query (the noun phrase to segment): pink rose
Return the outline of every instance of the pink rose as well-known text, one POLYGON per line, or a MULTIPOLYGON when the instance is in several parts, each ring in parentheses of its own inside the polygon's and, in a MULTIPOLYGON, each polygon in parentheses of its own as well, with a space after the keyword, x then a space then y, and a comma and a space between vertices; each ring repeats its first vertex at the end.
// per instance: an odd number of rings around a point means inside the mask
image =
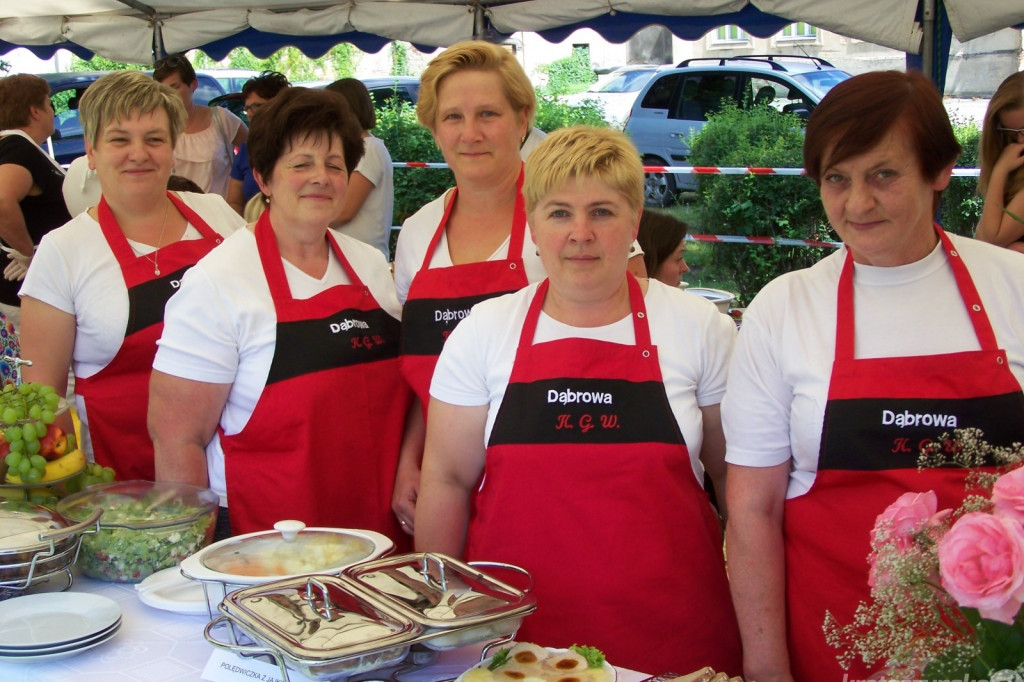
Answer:
POLYGON ((1012 519, 1020 523, 1024 523, 1024 467, 1019 467, 999 477, 992 490, 991 499, 994 505, 994 514, 1012 519))
POLYGON ((902 495, 885 509, 876 519, 872 534, 872 539, 877 540, 880 532, 884 530, 894 539, 901 550, 907 547, 913 542, 913 535, 923 529, 936 514, 937 506, 937 497, 934 491, 929 491, 925 493, 917 493, 909 492, 902 495))
POLYGON ((1008 624, 1012 624, 1024 598, 1024 535, 1019 524, 1009 519, 979 512, 971 512, 960 518, 938 543, 938 557, 942 585, 960 606, 977 608, 982 617, 1008 624))

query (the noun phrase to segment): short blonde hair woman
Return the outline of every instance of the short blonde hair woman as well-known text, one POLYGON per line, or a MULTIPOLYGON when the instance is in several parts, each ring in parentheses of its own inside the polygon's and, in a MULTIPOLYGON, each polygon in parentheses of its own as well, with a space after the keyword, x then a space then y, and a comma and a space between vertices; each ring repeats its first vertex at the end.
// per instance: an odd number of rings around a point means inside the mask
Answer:
POLYGON ((35 363, 24 371, 25 379, 54 385, 60 394, 66 390, 69 364, 74 369, 77 401, 87 447, 98 463, 115 468, 119 479, 154 479, 153 447, 146 425, 149 380, 166 304, 184 273, 243 222, 219 196, 166 191, 172 170, 174 142, 184 126, 185 111, 175 92, 138 71, 120 71, 99 78, 83 95, 79 110, 84 129, 88 166, 96 172, 101 191, 99 203, 43 238, 21 291, 23 310, 22 352, 35 363))
POLYGON ((725 370, 736 327, 708 301, 653 280, 637 279, 626 271, 643 201, 643 172, 636 149, 623 133, 606 129, 568 128, 551 133, 527 159, 524 185, 532 242, 549 276, 516 292, 478 303, 450 335, 433 376, 421 489, 416 508, 416 550, 513 563, 532 572, 540 609, 523 623, 518 637, 560 647, 586 641, 623 667, 689 671, 707 665, 737 675, 741 666, 739 635, 726 580, 719 523, 702 484, 705 469, 722 486, 725 448, 718 408, 725 386, 725 370))

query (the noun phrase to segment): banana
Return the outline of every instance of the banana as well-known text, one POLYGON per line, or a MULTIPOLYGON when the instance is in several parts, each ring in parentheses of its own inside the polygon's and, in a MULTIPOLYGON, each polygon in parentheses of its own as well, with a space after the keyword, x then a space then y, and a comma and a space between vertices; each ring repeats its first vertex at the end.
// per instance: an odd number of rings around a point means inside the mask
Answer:
MULTIPOLYGON (((85 468, 86 462, 84 454, 79 448, 55 460, 50 461, 46 464, 44 473, 39 482, 40 484, 64 478, 80 471, 85 468)), ((6 476, 7 483, 18 484, 22 483, 20 476, 9 474, 6 476)))

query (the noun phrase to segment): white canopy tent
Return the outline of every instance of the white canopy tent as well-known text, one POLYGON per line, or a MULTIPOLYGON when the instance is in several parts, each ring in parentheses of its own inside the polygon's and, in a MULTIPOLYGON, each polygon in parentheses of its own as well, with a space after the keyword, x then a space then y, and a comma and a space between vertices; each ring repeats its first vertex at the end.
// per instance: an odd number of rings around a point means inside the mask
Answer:
POLYGON ((772 35, 786 22, 803 21, 832 32, 927 57, 932 35, 931 22, 945 17, 934 6, 941 1, 953 34, 963 42, 1024 21, 1024 0, 346 0, 217 0, 218 9, 209 9, 210 0, 3 0, 0 4, 0 54, 16 47, 28 47, 43 57, 61 47, 134 63, 152 63, 155 55, 202 48, 215 55, 238 45, 258 48, 261 43, 292 44, 314 57, 340 41, 378 48, 389 40, 400 40, 427 47, 445 46, 469 38, 531 30, 556 40, 577 28, 589 27, 619 43, 644 25, 663 24, 682 38, 695 38, 718 25, 739 24, 756 36, 772 35))

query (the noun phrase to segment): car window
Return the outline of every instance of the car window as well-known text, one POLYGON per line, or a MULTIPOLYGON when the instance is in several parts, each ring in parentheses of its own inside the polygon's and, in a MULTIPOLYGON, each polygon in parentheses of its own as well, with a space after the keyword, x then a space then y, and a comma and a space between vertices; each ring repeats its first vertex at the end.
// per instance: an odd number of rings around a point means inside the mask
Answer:
POLYGON ((819 102, 830 89, 840 82, 850 77, 849 74, 839 70, 824 70, 822 71, 810 71, 805 73, 792 75, 794 80, 804 85, 810 94, 814 95, 819 102))
POLYGON ((708 115, 719 112, 725 105, 737 102, 737 86, 740 79, 739 74, 708 73, 710 74, 688 74, 678 96, 669 112, 669 118, 698 121, 706 121, 708 115))
POLYGON ((383 108, 397 103, 414 104, 412 97, 406 89, 402 87, 385 86, 370 89, 369 92, 375 108, 383 108))
POLYGON ((205 105, 212 99, 223 94, 224 94, 216 80, 211 77, 198 73, 197 77, 198 85, 193 97, 194 104, 205 105))
POLYGON ((599 92, 618 93, 625 92, 635 92, 640 90, 647 82, 656 71, 650 70, 634 70, 619 74, 605 83, 602 87, 597 90, 599 92))
POLYGON ((55 116, 55 128, 60 134, 59 139, 66 140, 76 137, 83 137, 83 132, 78 111, 69 109, 55 116))
POLYGON ((669 109, 671 105, 673 92, 682 78, 682 74, 668 74, 657 79, 651 86, 645 95, 641 103, 641 108, 652 109, 669 109))
POLYGON ((791 112, 803 108, 809 111, 812 105, 802 92, 786 83, 774 78, 757 75, 751 75, 744 90, 744 106, 768 105, 779 111, 791 112))

